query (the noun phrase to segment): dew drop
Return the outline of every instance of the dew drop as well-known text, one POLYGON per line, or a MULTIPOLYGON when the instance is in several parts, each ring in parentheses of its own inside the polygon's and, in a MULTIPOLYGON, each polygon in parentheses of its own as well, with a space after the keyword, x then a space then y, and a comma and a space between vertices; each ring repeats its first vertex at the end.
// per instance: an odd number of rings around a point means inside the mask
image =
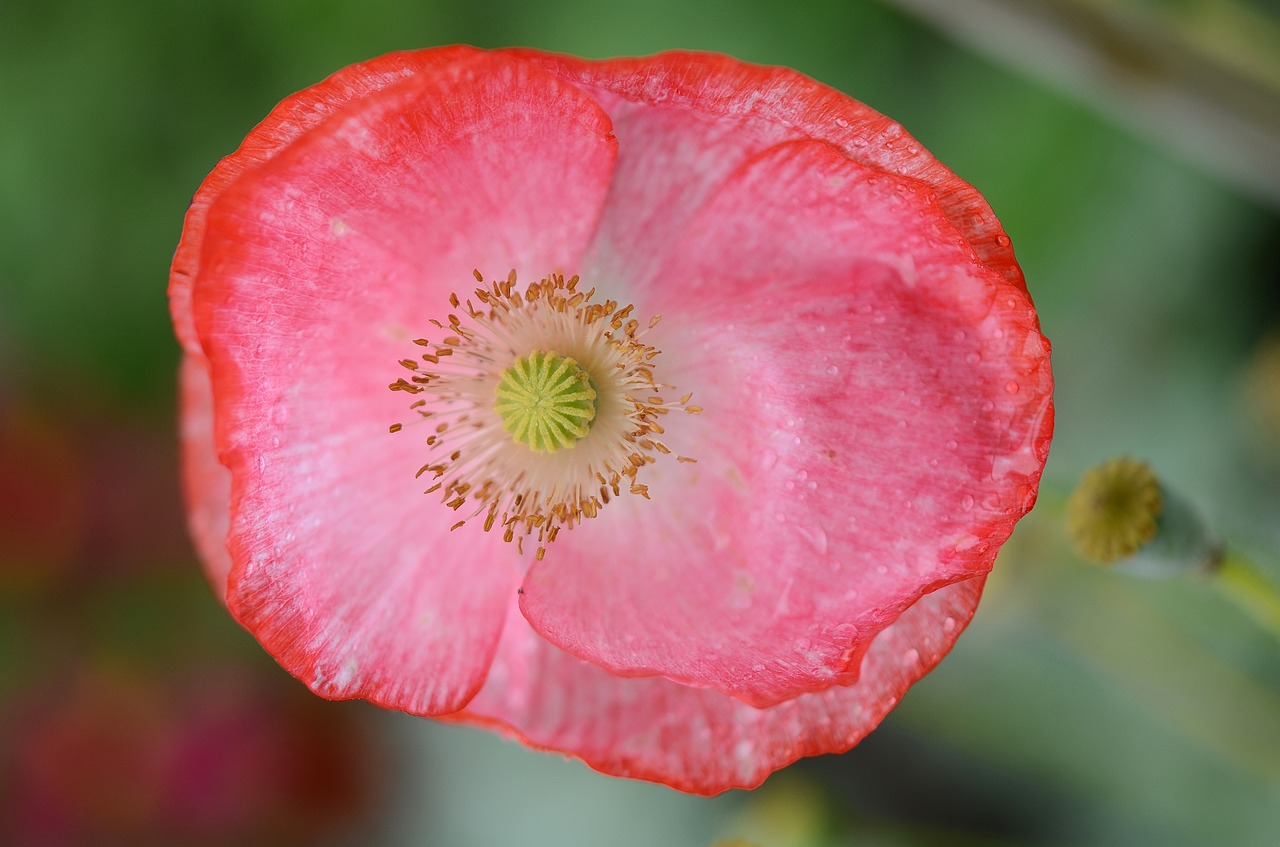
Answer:
POLYGON ((831 637, 839 645, 847 645, 853 642, 857 634, 857 628, 851 624, 839 624, 832 630, 831 637))
POLYGON ((1009 380, 1005 385, 1005 390, 1010 394, 1014 394, 1018 393, 1020 386, 1015 380, 1009 380))
POLYGON ((289 407, 283 404, 279 404, 274 407, 271 414, 271 421, 277 425, 283 425, 289 420, 289 407))
POLYGON ((281 444, 281 439, 277 436, 273 436, 271 440, 271 444, 273 448, 279 448, 281 444))
MULTIPOLYGON (((989 412, 996 408, 996 404, 989 400, 982 404, 982 411, 989 412)), ((1014 386, 1018 385, 1015 381, 1014 386)), ((1016 392, 1017 388, 1014 389, 1016 392)))
POLYGON ((839 369, 836 365, 831 365, 826 368, 827 375, 832 376, 837 376, 839 373, 839 369))
POLYGON ((918 649, 912 648, 904 652, 902 657, 904 662, 908 664, 914 664, 918 663, 920 659, 920 655, 918 649))
POLYGON ((975 502, 973 497, 969 495, 965 495, 961 501, 961 506, 964 511, 970 511, 973 507, 975 502))
POLYGON ((957 625, 955 619, 951 617, 946 617, 943 623, 943 631, 950 632, 954 631, 957 625))
POLYGON ((835 121, 836 125, 842 128, 846 128, 849 127, 849 121, 842 117, 840 118, 836 118, 835 121))
POLYGON ((936 468, 939 464, 939 460, 936 458, 931 458, 928 463, 931 468, 936 468))
POLYGON ((953 440, 948 440, 945 445, 948 449, 952 450, 956 449, 958 445, 957 441, 953 440))
POLYGON ((1004 234, 995 235, 995 243, 1001 247, 1008 247, 1011 242, 1010 238, 1004 234))
MULTIPOLYGON (((757 673, 765 671, 765 665, 758 663, 752 666, 752 670, 757 673)), ((950 621, 950 619, 947 620, 950 621)))
POLYGON ((965 362, 970 365, 979 363, 981 356, 975 352, 969 352, 965 357, 965 362))

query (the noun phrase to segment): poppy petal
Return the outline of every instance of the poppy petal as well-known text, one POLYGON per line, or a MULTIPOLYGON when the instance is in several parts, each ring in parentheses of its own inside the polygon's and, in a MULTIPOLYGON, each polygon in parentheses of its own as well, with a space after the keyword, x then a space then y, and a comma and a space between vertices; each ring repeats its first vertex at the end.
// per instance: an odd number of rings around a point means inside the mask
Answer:
POLYGON ((661 782, 679 790, 706 795, 759 785, 770 772, 804 756, 845 751, 857 743, 898 703, 905 691, 945 656, 976 610, 985 577, 978 576, 946 586, 926 595, 874 638, 867 651, 858 683, 804 695, 766 709, 758 709, 729 696, 660 679, 619 677, 556 649, 527 627, 513 608, 487 684, 466 709, 450 719, 498 728, 533 746, 572 754, 603 773, 661 782))
POLYGON ((422 497, 412 472, 424 459, 421 438, 387 434, 387 423, 406 416, 406 402, 387 388, 398 360, 432 317, 445 315, 450 290, 464 289, 474 266, 546 270, 578 263, 603 202, 616 147, 607 117, 588 98, 529 64, 487 54, 432 74, 420 74, 382 88, 337 111, 224 189, 208 208, 193 299, 196 330, 211 371, 218 459, 232 470, 228 606, 280 662, 319 693, 332 698, 357 697, 423 714, 454 711, 480 687, 501 627, 505 595, 514 588, 518 561, 499 545, 478 548, 448 533, 455 515, 422 497))
POLYGON ((649 479, 652 502, 600 517, 566 535, 526 577, 522 608, 536 631, 578 656, 626 675, 660 675, 686 684, 715 688, 762 707, 857 678, 860 660, 872 638, 927 591, 986 572, 1017 519, 1031 507, 1044 458, 1044 417, 1050 392, 1045 345, 1024 292, 978 262, 968 244, 948 223, 927 185, 859 165, 821 141, 779 145, 747 162, 689 223, 642 300, 667 317, 654 336, 678 364, 680 390, 692 389, 704 411, 698 418, 668 424, 665 439, 700 464, 669 467, 649 479))
POLYGON ((437 49, 395 53, 340 70, 327 79, 284 100, 246 137, 235 153, 222 159, 199 187, 185 216, 182 236, 172 263, 169 290, 170 310, 178 339, 185 352, 180 372, 182 419, 183 488, 193 540, 218 598, 225 602, 226 578, 231 565, 226 547, 230 505, 230 472, 218 462, 213 442, 213 399, 207 364, 197 335, 192 307, 192 285, 198 274, 208 208, 239 177, 265 163, 303 134, 343 106, 410 76, 435 71, 485 54, 465 45, 437 49))
POLYGON ((454 65, 485 55, 474 47, 460 46, 388 54, 338 71, 323 81, 285 99, 248 135, 234 153, 222 159, 199 187, 184 219, 183 233, 172 263, 169 292, 171 312, 179 342, 188 353, 199 353, 199 346, 191 305, 191 287, 198 273, 208 208, 215 199, 241 176, 268 161, 304 133, 323 121, 337 110, 372 93, 416 74, 440 73, 454 65))
POLYGON ((230 519, 231 476, 229 470, 218 462, 213 437, 213 398, 207 362, 202 355, 189 354, 183 357, 180 372, 180 397, 183 410, 180 434, 183 455, 182 486, 188 514, 188 526, 208 578, 219 600, 225 602, 226 583, 231 564, 226 542, 230 519))
POLYGON ((909 176, 933 188, 944 216, 971 244, 980 261, 1023 290, 1026 286, 1009 240, 982 194, 949 170, 892 119, 842 93, 789 68, 751 65, 720 54, 674 51, 643 58, 620 58, 601 62, 528 50, 512 51, 585 88, 612 116, 623 148, 615 178, 615 191, 633 210, 632 226, 619 228, 619 237, 611 238, 608 223, 602 224, 601 241, 606 244, 607 269, 651 267, 645 257, 665 249, 664 239, 680 232, 683 218, 698 209, 709 190, 747 158, 781 142, 804 139, 824 140, 853 160, 886 173, 909 176))

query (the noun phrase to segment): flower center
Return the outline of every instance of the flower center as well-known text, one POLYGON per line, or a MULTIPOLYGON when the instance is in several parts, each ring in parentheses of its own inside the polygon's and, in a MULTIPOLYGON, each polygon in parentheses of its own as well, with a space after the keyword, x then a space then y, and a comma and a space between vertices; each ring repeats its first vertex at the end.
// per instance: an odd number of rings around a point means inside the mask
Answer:
MULTIPOLYGON (((522 551, 525 536, 536 535, 539 560, 559 532, 595 515, 624 491, 649 499, 648 487, 637 479, 639 470, 674 452, 659 439, 666 431, 660 419, 677 409, 696 416, 702 409, 689 403, 691 393, 669 402, 662 396, 675 387, 657 380, 654 365, 660 351, 641 340, 661 320, 657 315, 644 326, 615 301, 593 302, 596 290, 578 291, 578 277, 552 275, 518 290, 514 270, 507 279, 474 289, 474 302, 450 295, 450 305, 461 313, 430 322, 445 334, 439 341, 414 340, 429 352, 399 361, 411 373, 388 387, 416 396, 410 407, 428 432, 425 442, 431 457, 416 473, 433 481, 426 494, 440 492, 444 506, 464 515, 451 530, 482 514, 485 531, 497 528, 522 551)), ((694 462, 691 458, 675 455, 676 462, 694 462)), ((394 433, 405 428, 399 422, 389 428, 394 433)))
POLYGON ((517 441, 537 452, 553 452, 559 449, 572 447, 587 434, 596 415, 595 403, 597 395, 588 374, 575 360, 552 352, 534 351, 503 371, 496 392, 497 398, 495 407, 507 432, 517 441))

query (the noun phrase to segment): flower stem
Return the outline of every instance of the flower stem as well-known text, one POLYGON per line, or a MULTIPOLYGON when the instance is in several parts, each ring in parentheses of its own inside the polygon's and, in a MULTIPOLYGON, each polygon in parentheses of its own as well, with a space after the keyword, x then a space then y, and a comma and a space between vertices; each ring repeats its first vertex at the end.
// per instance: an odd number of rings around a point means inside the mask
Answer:
POLYGON ((1211 579, 1223 593, 1259 623, 1280 638, 1280 586, 1253 561, 1236 550, 1228 547, 1223 558, 1211 574, 1211 579))

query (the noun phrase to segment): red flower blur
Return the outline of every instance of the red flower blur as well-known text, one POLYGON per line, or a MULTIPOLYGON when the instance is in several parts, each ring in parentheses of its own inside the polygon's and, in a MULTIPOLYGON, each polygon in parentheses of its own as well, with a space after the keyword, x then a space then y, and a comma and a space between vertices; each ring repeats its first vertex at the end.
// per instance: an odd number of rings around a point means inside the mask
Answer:
POLYGON ((7 755, 0 765, 0 835, 6 845, 53 847, 90 844, 275 845, 308 844, 359 824, 368 814, 374 794, 370 778, 378 763, 368 747, 368 734, 349 712, 335 712, 314 698, 297 698, 293 689, 265 684, 254 675, 201 666, 196 672, 162 679, 119 667, 77 668, 58 679, 29 689, 0 710, 0 740, 7 755))
POLYGON ((996 551, 1034 501, 1053 423, 1048 349, 1007 238, 985 202, 888 118, 797 73, 699 53, 594 62, 528 51, 455 47, 391 55, 346 69, 283 102, 200 187, 175 258, 169 297, 184 352, 182 418, 190 523, 211 580, 231 611, 285 667, 326 698, 360 697, 414 713, 491 726, 533 745, 576 755, 597 769, 705 794, 753 784, 800 756, 849 749, 947 652, 973 614, 996 551), (521 441, 524 424, 502 404, 551 374, 583 389, 552 410, 544 440, 521 441), (475 267, 499 273, 499 283, 467 281, 475 267))

